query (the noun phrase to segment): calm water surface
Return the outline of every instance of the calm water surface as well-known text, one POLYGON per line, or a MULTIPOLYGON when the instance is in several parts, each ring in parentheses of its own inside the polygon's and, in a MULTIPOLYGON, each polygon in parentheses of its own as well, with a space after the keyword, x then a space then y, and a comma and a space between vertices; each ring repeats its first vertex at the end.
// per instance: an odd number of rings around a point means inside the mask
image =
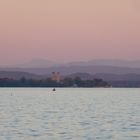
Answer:
POLYGON ((22 89, 0 89, 0 140, 71 140, 69 139, 76 140, 140 140, 140 89, 79 89, 70 89, 72 88, 64 89, 58 89, 54 92, 50 89, 22 89))

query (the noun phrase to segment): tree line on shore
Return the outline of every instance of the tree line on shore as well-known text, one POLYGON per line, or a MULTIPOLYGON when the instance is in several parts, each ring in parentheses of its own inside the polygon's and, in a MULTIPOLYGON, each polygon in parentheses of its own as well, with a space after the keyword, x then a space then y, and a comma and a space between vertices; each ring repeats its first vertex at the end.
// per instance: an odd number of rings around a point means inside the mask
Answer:
POLYGON ((23 78, 17 80, 17 79, 1 78, 0 81, 0 87, 110 87, 110 85, 105 81, 101 79, 85 80, 83 80, 79 77, 71 78, 67 77, 60 80, 62 81, 58 82, 57 82, 53 80, 50 78, 37 80, 33 79, 26 79, 25 77, 21 77, 23 78))

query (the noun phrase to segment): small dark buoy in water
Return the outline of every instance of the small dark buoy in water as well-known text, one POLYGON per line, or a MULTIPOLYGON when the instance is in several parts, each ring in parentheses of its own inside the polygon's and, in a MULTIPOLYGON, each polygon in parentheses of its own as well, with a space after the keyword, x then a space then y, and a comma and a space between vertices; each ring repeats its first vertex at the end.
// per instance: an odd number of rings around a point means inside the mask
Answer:
POLYGON ((53 87, 53 91, 56 91, 55 87, 54 89, 53 87))

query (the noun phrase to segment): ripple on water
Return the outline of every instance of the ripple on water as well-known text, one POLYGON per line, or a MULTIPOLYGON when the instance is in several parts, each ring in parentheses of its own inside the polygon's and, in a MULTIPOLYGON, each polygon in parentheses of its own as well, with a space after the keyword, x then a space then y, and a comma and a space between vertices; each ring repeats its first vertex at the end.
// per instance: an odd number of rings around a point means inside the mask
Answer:
POLYGON ((9 94, 9 89, 0 90, 0 140, 51 140, 55 139, 60 140, 64 139, 71 140, 69 139, 84 140, 140 140, 140 93, 140 89, 136 90, 131 90, 131 92, 127 89, 118 89, 120 90, 112 89, 59 89, 56 94, 51 95, 49 89, 37 89, 39 90, 31 89, 13 89, 14 94, 11 98, 11 94, 9 94))

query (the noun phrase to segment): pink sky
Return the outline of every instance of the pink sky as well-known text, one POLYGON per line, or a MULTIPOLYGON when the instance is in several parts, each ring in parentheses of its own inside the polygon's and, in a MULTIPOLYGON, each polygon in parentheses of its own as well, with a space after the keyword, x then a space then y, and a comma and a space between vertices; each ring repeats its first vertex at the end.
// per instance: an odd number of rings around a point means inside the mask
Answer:
POLYGON ((5 64, 22 63, 30 60, 36 58, 44 58, 60 62, 81 60, 100 59, 106 58, 125 59, 133 60, 134 59, 140 59, 140 0, 21 0, 1 0, 0 7, 0 64, 5 64))

